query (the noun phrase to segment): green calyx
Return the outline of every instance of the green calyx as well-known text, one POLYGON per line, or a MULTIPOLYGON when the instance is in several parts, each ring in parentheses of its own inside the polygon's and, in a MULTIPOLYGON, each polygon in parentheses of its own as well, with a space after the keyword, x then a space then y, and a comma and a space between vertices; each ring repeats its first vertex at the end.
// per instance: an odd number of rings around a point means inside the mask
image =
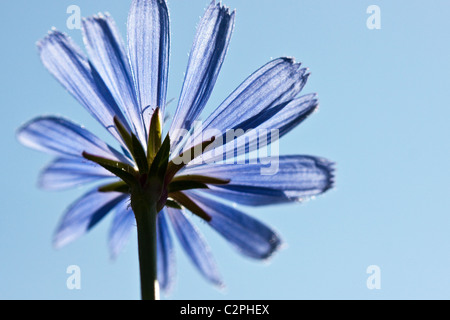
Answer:
POLYGON ((230 181, 221 179, 197 175, 185 175, 175 176, 182 168, 204 152, 214 139, 203 143, 170 160, 170 138, 168 134, 162 141, 162 124, 160 110, 158 107, 153 114, 150 124, 146 151, 135 135, 129 132, 126 128, 116 117, 114 122, 118 132, 134 161, 135 166, 125 163, 100 157, 84 152, 83 157, 98 164, 115 175, 121 180, 100 187, 98 192, 117 192, 130 194, 131 204, 134 211, 142 211, 136 209, 156 204, 157 213, 166 206, 178 209, 184 207, 205 220, 210 221, 211 217, 193 202, 183 191, 194 189, 207 189, 209 185, 224 185, 230 181), (193 149, 202 151, 194 154, 193 149))

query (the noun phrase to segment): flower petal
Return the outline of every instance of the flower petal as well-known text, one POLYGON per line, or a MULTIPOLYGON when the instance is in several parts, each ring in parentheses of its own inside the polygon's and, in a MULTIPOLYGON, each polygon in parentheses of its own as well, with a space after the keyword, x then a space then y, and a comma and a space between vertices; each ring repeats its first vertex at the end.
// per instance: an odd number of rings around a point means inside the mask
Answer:
POLYGON ((55 247, 60 248, 77 239, 91 229, 115 207, 120 202, 126 198, 127 196, 121 193, 111 192, 105 193, 101 193, 94 189, 81 197, 70 206, 64 215, 55 233, 53 241, 55 247))
POLYGON ((132 230, 136 228, 136 222, 134 214, 132 210, 129 205, 129 198, 127 197, 121 201, 117 206, 115 212, 114 218, 109 232, 108 241, 110 255, 112 259, 116 259, 119 254, 128 241, 132 230))
POLYGON ((108 89, 120 108, 124 111, 129 120, 134 132, 142 142, 146 143, 146 136, 142 121, 141 113, 136 99, 134 86, 125 46, 113 19, 107 14, 104 15, 100 14, 98 16, 94 16, 83 20, 83 33, 85 45, 92 62, 108 89))
POLYGON ((26 146, 37 150, 65 158, 81 158, 83 152, 85 152, 113 160, 117 160, 122 162, 129 163, 128 159, 84 128, 70 121, 60 117, 52 116, 39 117, 32 120, 20 128, 17 133, 17 137, 20 142, 26 146))
POLYGON ((111 173, 95 163, 81 158, 73 158, 69 159, 65 158, 57 158, 46 167, 40 174, 38 184, 40 188, 47 190, 64 190, 77 187, 100 180, 115 177, 111 173))
POLYGON ((44 65, 50 72, 90 113, 95 118, 119 141, 122 141, 114 125, 113 119, 115 115, 124 123, 126 123, 124 116, 100 77, 98 73, 90 63, 76 44, 68 37, 64 34, 58 31, 52 31, 45 38, 38 43, 38 47, 41 59, 44 65))
POLYGON ((279 130, 280 137, 286 134, 309 116, 313 112, 318 108, 318 103, 317 94, 308 94, 288 101, 267 109, 263 110, 258 114, 238 124, 236 127, 245 131, 250 129, 267 130, 275 129, 279 130))
POLYGON ((171 290, 175 279, 175 255, 173 243, 172 239, 170 235, 167 220, 167 212, 165 208, 158 214, 157 223, 157 259, 158 281, 161 289, 167 293, 171 290))
POLYGON ((277 234, 266 225, 234 208, 200 195, 200 192, 190 191, 186 191, 186 194, 200 206, 203 210, 209 214, 212 218, 209 225, 217 231, 239 251, 246 256, 256 259, 268 259, 279 248, 282 242, 277 234))
POLYGON ((259 163, 202 165, 185 169, 182 174, 202 175, 231 180, 229 184, 221 186, 212 186, 206 192, 246 205, 263 205, 303 200, 323 193, 332 187, 334 182, 334 164, 325 159, 309 156, 282 156, 278 158, 265 158, 259 159, 259 163), (270 171, 274 174, 265 174, 270 171))
POLYGON ((171 208, 167 208, 168 216, 173 226, 175 232, 179 240, 181 245, 191 260, 205 278, 214 284, 221 286, 222 282, 221 277, 218 271, 217 266, 214 260, 210 249, 203 237, 184 212, 180 210, 171 208))
MULTIPOLYGON (((317 109, 318 105, 317 94, 309 94, 264 110, 258 114, 251 118, 249 118, 237 125, 237 130, 227 132, 218 146, 204 153, 199 161, 203 160, 208 163, 232 159, 246 154, 252 151, 267 149, 270 144, 276 141, 296 127, 317 109)), ((204 134, 202 139, 209 140, 208 134, 204 134)))
POLYGON ((237 88, 204 122, 201 132, 211 129, 224 133, 229 129, 238 129, 240 124, 256 116, 264 110, 281 104, 291 100, 297 96, 305 84, 309 75, 306 73, 307 69, 301 68, 299 63, 295 63, 292 58, 279 58, 268 63, 254 73, 237 88))
POLYGON ((161 110, 161 114, 164 115, 166 100, 168 77, 170 37, 169 30, 169 18, 167 6, 165 0, 133 0, 129 13, 127 26, 128 30, 128 53, 135 85, 137 98, 143 118, 144 126, 148 126, 154 109, 158 106, 161 110))
POLYGON ((222 187, 210 186, 208 190, 205 190, 206 193, 214 195, 229 201, 249 206, 259 206, 281 204, 294 201, 294 200, 290 198, 281 190, 273 189, 269 187, 264 188, 262 187, 253 187, 234 185, 227 185, 222 187))
POLYGON ((193 123, 198 117, 204 108, 212 92, 225 57, 229 44, 234 25, 235 12, 230 13, 229 9, 213 1, 206 11, 198 27, 193 46, 191 50, 187 69, 179 101, 172 124, 171 131, 171 140, 176 146, 176 142, 180 136, 180 129, 189 131, 193 123))

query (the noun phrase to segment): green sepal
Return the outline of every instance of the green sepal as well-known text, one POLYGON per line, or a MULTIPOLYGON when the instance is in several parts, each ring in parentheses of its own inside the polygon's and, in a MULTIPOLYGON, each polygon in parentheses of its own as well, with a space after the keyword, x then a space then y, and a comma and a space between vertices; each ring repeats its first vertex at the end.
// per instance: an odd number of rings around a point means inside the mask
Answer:
POLYGON ((133 147, 131 135, 125 127, 123 123, 119 120, 117 116, 114 116, 114 123, 118 131, 118 132, 129 151, 133 156, 133 147))
POLYGON ((194 202, 187 196, 182 192, 174 192, 169 194, 169 198, 170 197, 187 209, 194 214, 198 216, 202 219, 208 222, 210 222, 212 218, 202 209, 194 202))
POLYGON ((224 185, 229 184, 231 180, 227 179, 222 179, 211 177, 199 175, 179 175, 181 176, 177 176, 172 179, 171 183, 175 182, 184 181, 199 182, 199 183, 215 185, 224 185))
POLYGON ((147 161, 147 157, 143 148, 137 137, 133 134, 132 133, 131 140, 132 138, 132 142, 133 154, 132 152, 133 158, 134 158, 139 169, 140 173, 148 173, 149 169, 149 166, 147 161))
POLYGON ((158 151, 161 147, 162 127, 160 108, 158 106, 154 112, 151 119, 149 131, 147 151, 147 159, 148 163, 152 163, 158 151))
POLYGON ((123 124, 119 120, 115 115, 114 122, 119 133, 121 137, 136 163, 141 173, 148 173, 148 164, 146 155, 141 143, 140 143, 138 139, 134 134, 130 134, 123 124))
POLYGON ((168 207, 177 209, 181 210, 182 208, 183 207, 176 202, 176 201, 169 199, 168 198, 165 205, 168 207))
POLYGON ((159 179, 160 181, 164 181, 164 177, 167 169, 169 156, 170 156, 170 139, 169 135, 167 135, 163 142, 152 163, 150 169, 149 173, 150 177, 155 177, 159 179))
POLYGON ((115 192, 124 193, 128 194, 130 191, 130 187, 123 181, 119 181, 117 182, 116 182, 99 187, 98 191, 101 192, 115 192))
POLYGON ((206 148, 215 141, 215 137, 212 137, 210 141, 204 141, 201 143, 194 146, 176 157, 169 162, 167 170, 166 181, 170 181, 174 178, 175 174, 189 163, 199 156, 203 154, 206 148), (196 154, 196 152, 200 147, 200 154, 196 154), (187 156, 188 161, 185 161, 187 156))
POLYGON ((136 180, 135 176, 136 172, 133 167, 127 164, 121 162, 108 159, 92 155, 86 152, 82 152, 82 156, 88 160, 95 162, 121 179, 126 183, 130 185, 135 184, 136 180))
POLYGON ((208 189, 207 185, 203 183, 195 181, 185 181, 181 180, 179 181, 173 181, 169 184, 168 188, 168 192, 171 193, 185 190, 196 189, 208 189))

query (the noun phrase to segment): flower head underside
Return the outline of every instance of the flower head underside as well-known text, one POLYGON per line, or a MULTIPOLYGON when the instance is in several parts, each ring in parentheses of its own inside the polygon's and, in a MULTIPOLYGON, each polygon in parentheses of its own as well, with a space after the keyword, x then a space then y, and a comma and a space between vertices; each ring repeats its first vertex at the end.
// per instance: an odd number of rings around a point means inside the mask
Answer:
POLYGON ((158 279, 164 291, 170 289, 174 276, 174 245, 171 234, 176 235, 181 246, 202 275, 212 283, 219 285, 223 282, 208 245, 187 211, 203 220, 243 255, 258 260, 270 258, 282 243, 278 234, 270 227, 243 212, 232 204, 252 207, 296 202, 324 193, 334 185, 334 164, 323 158, 305 155, 279 155, 273 148, 269 153, 264 147, 272 146, 312 114, 319 106, 317 94, 299 95, 309 78, 309 71, 290 57, 273 59, 250 75, 202 122, 198 121, 211 95, 227 52, 235 24, 235 12, 214 1, 207 8, 197 28, 177 106, 167 132, 163 132, 166 111, 170 42, 169 14, 165 0, 133 0, 128 17, 126 43, 122 38, 114 20, 106 13, 83 19, 82 31, 88 57, 66 34, 53 30, 38 43, 39 54, 44 65, 62 85, 117 141, 118 149, 110 146, 86 129, 63 117, 46 116, 33 119, 18 130, 18 138, 24 145, 53 155, 55 159, 43 170, 39 178, 39 186, 48 190, 61 190, 96 184, 69 207, 58 225, 54 238, 55 247, 61 247, 75 240, 90 230, 111 211, 114 215, 109 237, 110 254, 115 257, 121 251, 136 224, 133 208, 150 201, 157 206, 157 249, 158 279))

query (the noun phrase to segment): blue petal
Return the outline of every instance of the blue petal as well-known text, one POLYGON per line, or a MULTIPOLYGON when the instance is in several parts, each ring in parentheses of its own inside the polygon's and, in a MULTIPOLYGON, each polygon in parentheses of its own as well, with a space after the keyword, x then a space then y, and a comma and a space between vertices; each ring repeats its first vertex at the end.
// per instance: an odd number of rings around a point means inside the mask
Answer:
POLYGON ((60 117, 51 116, 39 117, 32 120, 20 128, 17 133, 17 137, 21 143, 28 147, 57 156, 65 158, 81 158, 84 151, 95 155, 127 163, 130 163, 124 156, 84 128, 70 121, 60 117))
POLYGON ((157 259, 158 281, 161 289, 167 293, 171 290, 175 279, 175 255, 173 243, 170 235, 166 215, 167 217, 167 212, 165 208, 158 214, 157 223, 157 259))
POLYGON ((201 196, 199 192, 186 191, 185 193, 201 207, 212 218, 209 225, 217 231, 239 251, 246 256, 256 259, 268 259, 279 248, 282 242, 277 234, 267 226, 259 221, 245 214, 238 210, 208 198, 201 196))
POLYGON ((169 54, 170 41, 169 26, 169 18, 167 6, 165 0, 133 0, 129 13, 128 20, 128 53, 134 80, 137 98, 143 117, 144 125, 149 125, 153 111, 156 107, 160 107, 163 116, 166 103, 167 86, 168 78, 169 54))
POLYGON ((239 123, 236 127, 245 131, 250 129, 265 130, 278 129, 280 137, 286 134, 309 116, 313 112, 317 109, 318 105, 317 94, 308 94, 267 109, 263 110, 258 114, 239 123))
POLYGON ((267 187, 252 187, 236 185, 227 185, 222 187, 211 186, 205 192, 222 198, 232 202, 238 203, 243 205, 254 206, 259 206, 279 204, 295 201, 288 197, 282 190, 278 190, 267 187))
POLYGON ((120 202, 126 198, 127 196, 123 194, 114 192, 101 193, 94 189, 81 197, 68 208, 61 221, 56 231, 53 241, 55 247, 59 248, 79 238, 91 229, 115 207, 120 202))
POLYGON ((295 63, 293 59, 289 58, 279 58, 270 62, 258 70, 248 78, 206 119, 200 132, 204 132, 210 129, 223 133, 230 129, 238 129, 241 123, 256 116, 266 109, 276 106, 294 99, 302 89, 306 82, 309 75, 306 73, 307 69, 301 68, 299 63, 295 63))
POLYGON ((180 136, 180 129, 189 131, 193 123, 198 117, 204 108, 212 92, 225 57, 229 44, 234 26, 235 11, 230 14, 229 9, 213 1, 202 18, 197 30, 193 46, 191 50, 187 69, 179 101, 172 124, 171 131, 171 139, 175 144, 180 136))
POLYGON ((221 277, 218 271, 217 266, 214 260, 210 249, 203 237, 190 221, 183 211, 171 208, 167 208, 167 212, 176 234, 183 248, 191 260, 205 278, 214 284, 221 286, 222 282, 221 277))
POLYGON ((48 190, 64 190, 77 187, 104 179, 109 178, 114 178, 114 175, 113 175, 102 167, 93 162, 78 158, 73 158, 69 159, 65 158, 57 158, 42 171, 40 175, 38 184, 40 188, 48 190))
MULTIPOLYGON (((217 148, 210 148, 211 150, 203 154, 202 158, 205 162, 210 163, 225 160, 229 160, 243 155, 255 150, 268 148, 269 145, 279 139, 297 126, 316 110, 318 106, 318 102, 316 94, 309 94, 289 101, 261 111, 260 113, 237 124, 235 134, 229 137, 226 133, 223 138, 222 145, 217 148)), ((207 136, 203 136, 204 141, 211 138, 207 136)))
POLYGON ((261 158, 259 163, 235 164, 219 164, 203 165, 192 167, 188 167, 179 174, 203 175, 223 179, 230 179, 231 183, 221 186, 211 186, 209 190, 204 191, 236 202, 248 205, 265 205, 273 203, 279 203, 295 201, 300 201, 323 193, 332 187, 334 182, 334 164, 325 159, 309 156, 280 156, 279 159, 261 158), (268 175, 261 174, 271 166, 278 170, 274 174, 268 175))
POLYGON ((136 221, 132 210, 130 207, 130 202, 128 197, 123 199, 121 203, 117 205, 115 212, 114 218, 109 232, 108 243, 109 247, 110 255, 112 259, 116 259, 119 254, 128 241, 132 230, 136 228, 136 221))
POLYGON ((103 82, 97 71, 90 63, 75 43, 64 34, 58 31, 51 31, 50 34, 38 43, 38 47, 41 59, 44 65, 50 72, 91 114, 95 118, 119 141, 122 141, 115 127, 113 119, 115 115, 125 124, 127 123, 121 111, 103 82))
POLYGON ((83 20, 83 34, 86 47, 92 63, 96 69, 118 105, 123 110, 130 121, 132 127, 140 140, 146 142, 146 136, 142 121, 141 113, 136 99, 134 86, 125 46, 113 19, 108 14, 91 17, 83 20))

